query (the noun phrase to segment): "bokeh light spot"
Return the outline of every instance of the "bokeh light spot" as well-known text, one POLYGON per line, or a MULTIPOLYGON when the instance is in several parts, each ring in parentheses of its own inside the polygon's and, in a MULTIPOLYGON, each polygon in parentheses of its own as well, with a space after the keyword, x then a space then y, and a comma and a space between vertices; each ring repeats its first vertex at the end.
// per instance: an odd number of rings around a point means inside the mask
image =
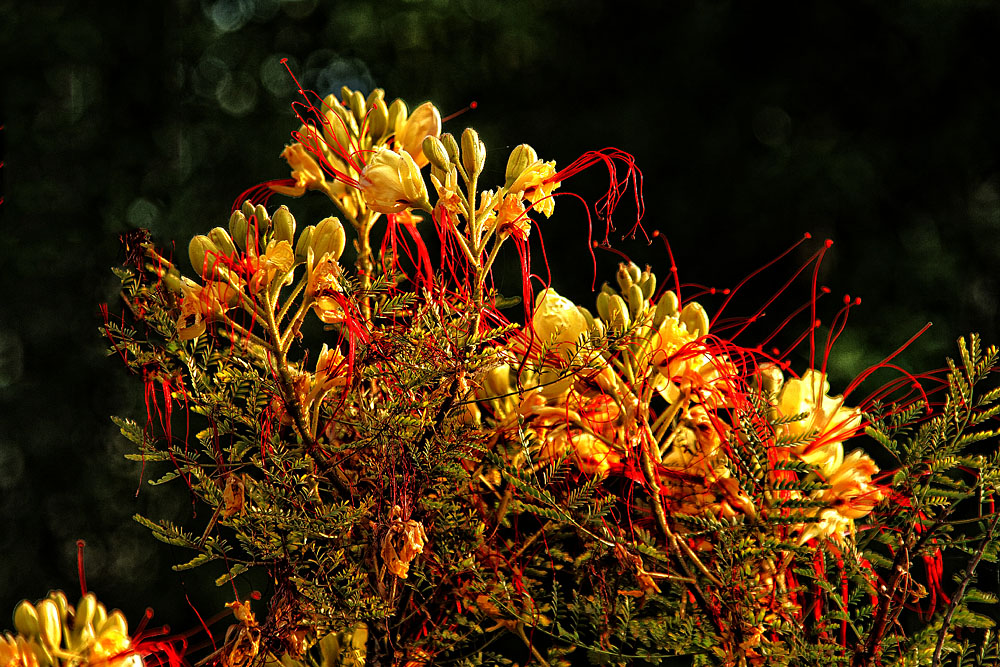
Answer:
POLYGON ((131 226, 139 228, 154 229, 159 216, 159 209, 153 202, 141 197, 132 201, 129 205, 126 212, 126 219, 131 226))
POLYGON ((234 75, 226 78, 219 82, 216 91, 216 98, 222 108, 232 115, 239 117, 247 114, 255 107, 257 99, 257 85, 253 78, 244 72, 239 72, 234 75))
POLYGON ((0 441, 0 489, 7 491, 17 485, 21 478, 24 470, 24 458, 19 447, 8 441, 0 441))
POLYGON ((786 144, 790 137, 792 124, 790 115, 779 107, 771 106, 765 106, 756 112, 752 121, 753 132, 758 141, 767 146, 776 147, 786 144))
POLYGON ((287 65, 293 72, 297 72, 299 68, 297 60, 286 54, 275 54, 266 58, 261 65, 260 72, 260 79, 265 89, 273 96, 280 99, 288 98, 295 90, 294 81, 285 66, 280 60, 287 57, 287 65))
POLYGON ((192 84, 196 93, 203 97, 214 97, 221 82, 230 76, 229 67, 222 59, 208 55, 204 55, 192 72, 192 84))
POLYGON ((0 329, 0 389, 11 386, 19 380, 23 373, 23 347, 20 337, 8 330, 0 329))
MULTIPOLYGON (((374 87, 373 79, 366 64, 361 60, 354 58, 344 58, 334 54, 327 62, 308 72, 309 78, 315 81, 315 89, 323 94, 333 93, 339 96, 342 86, 346 86, 366 94, 374 87)), ((318 60, 311 57, 310 60, 318 60)))
POLYGON ((217 29, 223 32, 229 32, 237 30, 245 25, 253 16, 255 3, 247 0, 217 0, 213 2, 203 2, 203 11, 217 29))

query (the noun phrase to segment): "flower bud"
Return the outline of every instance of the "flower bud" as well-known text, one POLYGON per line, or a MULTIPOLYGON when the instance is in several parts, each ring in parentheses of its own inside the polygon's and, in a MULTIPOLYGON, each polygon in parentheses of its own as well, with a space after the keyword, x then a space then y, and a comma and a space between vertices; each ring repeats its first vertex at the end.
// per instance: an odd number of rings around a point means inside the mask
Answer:
POLYGON ((308 247, 312 249, 315 261, 319 261, 324 255, 329 254, 333 260, 339 260, 345 247, 346 239, 344 227, 338 218, 329 216, 316 225, 311 234, 308 247))
POLYGON ((521 144, 512 151, 508 160, 505 177, 505 188, 509 188, 525 170, 530 165, 537 161, 538 157, 536 152, 529 144, 521 144))
POLYGON ((368 133, 376 142, 386 135, 386 131, 388 126, 388 110, 383 97, 378 97, 373 101, 368 103, 369 110, 367 114, 368 129, 368 133))
POLYGON ((323 124, 324 136, 328 145, 336 154, 345 151, 350 152, 350 147, 352 143, 352 139, 358 135, 359 129, 355 117, 334 98, 330 95, 331 103, 325 106, 327 110, 324 115, 325 119, 323 124))
POLYGON ((181 274, 175 267, 172 267, 168 270, 158 269, 157 273, 160 277, 163 284, 167 289, 175 293, 180 293, 182 284, 181 279, 181 274))
POLYGON ((428 159, 423 150, 423 145, 425 137, 439 137, 441 130, 441 117, 437 108, 428 101, 416 108, 410 116, 402 124, 397 133, 396 138, 397 145, 410 154, 418 166, 422 167, 428 163, 428 159))
POLYGON ((232 213, 229 222, 229 231, 231 239, 242 249, 247 249, 247 242, 248 226, 246 218, 242 211, 237 210, 232 213))
POLYGON ((365 108, 370 113, 371 109, 381 100, 384 104, 385 94, 384 88, 373 88, 365 100, 365 108))
POLYGON ((610 295, 608 324, 610 328, 623 332, 627 330, 631 323, 628 307, 624 300, 620 295, 610 295))
POLYGON ((259 204, 254 207, 254 215, 257 224, 258 232, 262 233, 270 227, 271 220, 266 208, 261 204, 259 204))
POLYGON ((189 258, 193 268, 200 275, 204 276, 212 273, 214 267, 219 260, 221 252, 208 236, 204 235, 195 235, 189 244, 189 258))
POLYGON ((255 210, 254 206, 250 200, 246 200, 242 205, 240 210, 247 219, 253 216, 255 210))
POLYGON ((702 336, 707 334, 709 330, 709 319, 705 310, 698 302, 689 302, 682 310, 679 317, 679 321, 684 324, 690 334, 697 336, 702 336))
POLYGON ((588 330, 593 329, 595 325, 595 319, 592 314, 588 309, 581 306, 577 306, 576 305, 577 309, 584 318, 587 324, 588 330))
POLYGON ((451 164, 444 146, 439 137, 427 135, 424 139, 422 146, 423 153, 434 168, 442 172, 446 172, 451 169, 451 164))
POLYGON ((110 632, 115 631, 119 632, 124 637, 128 637, 128 628, 127 621, 121 611, 116 609, 109 614, 102 625, 97 630, 98 635, 103 635, 110 632))
POLYGON ((440 138, 449 157, 449 161, 452 163, 457 163, 459 159, 460 151, 457 143, 454 137, 451 133, 443 133, 440 138))
POLYGON ((95 629, 101 627, 104 623, 107 617, 107 613, 106 608, 103 603, 98 602, 93 619, 93 625, 95 629))
POLYGON ((69 608, 68 598, 62 590, 54 590, 49 592, 49 598, 55 601, 59 612, 60 623, 62 624, 66 622, 68 616, 69 608))
POLYGON ((410 207, 429 207, 426 186, 420 173, 419 168, 407 152, 398 153, 383 147, 371 159, 362 172, 359 181, 359 187, 370 209, 383 213, 398 213, 410 207))
POLYGON ((638 268, 635 264, 630 262, 630 264, 620 263, 616 275, 616 280, 619 286, 621 293, 625 294, 629 288, 635 281, 637 276, 632 269, 634 266, 637 274, 638 268))
POLYGON ((657 280, 655 274, 647 270, 642 273, 639 283, 639 285, 642 291, 644 298, 648 300, 651 299, 656 290, 657 280))
POLYGON ((596 303, 598 314, 600 318, 606 321, 610 321, 610 301, 611 293, 602 290, 597 296, 596 303))
POLYGON ((315 228, 313 225, 309 225, 300 232, 298 241, 295 247, 295 252, 294 254, 296 262, 303 262, 307 261, 308 255, 308 251, 311 245, 311 238, 315 228))
POLYGON ((296 223, 294 217, 290 212, 286 206, 282 205, 275 213, 272 219, 274 239, 291 243, 294 238, 296 223))
POLYGON ((477 132, 472 128, 467 128, 463 131, 462 138, 462 163, 466 171, 470 178, 474 175, 478 175, 482 170, 485 162, 486 154, 486 148, 484 143, 480 140, 477 132))
POLYGON ((228 257, 232 257, 237 253, 237 249, 232 239, 227 231, 221 227, 215 227, 208 234, 209 238, 219 249, 222 254, 228 257))
POLYGON ((86 626, 91 625, 96 610, 97 604, 96 596, 92 593, 88 593, 82 597, 77 605, 73 624, 74 631, 78 631, 86 626))
POLYGON ((342 89, 343 98, 345 103, 350 109, 359 125, 363 123, 366 112, 365 98, 360 91, 352 91, 345 86, 342 89))
POLYGON ((56 602, 52 598, 48 598, 39 602, 36 608, 38 616, 39 628, 39 635, 43 646, 51 650, 59 646, 62 638, 62 632, 59 608, 56 602))
POLYGON ((633 283, 629 288, 625 294, 627 301, 630 314, 633 320, 638 320, 640 316, 644 313, 647 304, 641 289, 637 284, 633 283))
POLYGON ((642 273, 640 268, 633 262, 628 262, 627 269, 629 273, 633 283, 639 282, 642 273))
POLYGON ((396 133, 403 124, 407 117, 408 112, 406 104, 402 100, 397 98, 389 105, 388 110, 387 129, 388 133, 396 133))
POLYGON ((40 631, 39 618, 35 607, 29 600, 22 600, 15 609, 13 617, 14 626, 18 633, 29 638, 38 636, 40 631))
POLYGON ((653 324, 654 328, 659 328, 666 318, 676 316, 679 306, 679 301, 675 292, 668 290, 658 299, 654 315, 653 324))

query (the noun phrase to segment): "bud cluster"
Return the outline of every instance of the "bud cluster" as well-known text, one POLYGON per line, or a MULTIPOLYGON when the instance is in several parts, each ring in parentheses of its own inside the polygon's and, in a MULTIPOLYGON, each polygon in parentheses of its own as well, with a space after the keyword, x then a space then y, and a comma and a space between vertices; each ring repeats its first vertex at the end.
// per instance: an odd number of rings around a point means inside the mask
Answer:
POLYGON ((143 662, 132 645, 124 615, 118 610, 108 612, 92 593, 85 594, 75 608, 69 604, 66 595, 61 591, 52 591, 47 597, 33 604, 26 599, 17 605, 13 615, 16 635, 6 634, 0 638, 0 665, 7 667, 52 667, 98 665, 110 667, 141 667, 143 662))

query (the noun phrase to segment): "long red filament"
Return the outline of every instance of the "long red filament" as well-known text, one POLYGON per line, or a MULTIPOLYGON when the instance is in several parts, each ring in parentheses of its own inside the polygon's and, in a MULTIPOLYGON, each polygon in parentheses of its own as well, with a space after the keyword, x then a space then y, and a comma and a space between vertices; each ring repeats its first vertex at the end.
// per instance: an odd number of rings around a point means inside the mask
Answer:
POLYGON ((86 596, 87 592, 84 561, 84 554, 85 542, 82 538, 77 541, 77 558, 78 572, 81 594, 81 596, 86 596))

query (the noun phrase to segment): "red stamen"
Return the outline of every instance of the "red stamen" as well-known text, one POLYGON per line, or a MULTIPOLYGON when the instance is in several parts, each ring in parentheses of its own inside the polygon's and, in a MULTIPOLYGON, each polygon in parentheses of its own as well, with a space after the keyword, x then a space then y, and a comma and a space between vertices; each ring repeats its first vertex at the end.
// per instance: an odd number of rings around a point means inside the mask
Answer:
POLYGON ((81 592, 81 596, 86 596, 87 592, 86 580, 85 576, 84 555, 85 542, 82 538, 77 541, 77 555, 79 580, 81 592))
POLYGON ((611 147, 595 151, 589 151, 546 180, 545 184, 563 181, 598 163, 603 163, 608 170, 609 180, 608 190, 594 205, 599 218, 605 221, 606 227, 604 245, 608 245, 608 236, 614 228, 612 214, 627 190, 631 185, 636 209, 636 218, 634 224, 623 237, 634 237, 636 232, 641 229, 648 242, 649 238, 640 225, 644 212, 644 204, 642 192, 642 174, 631 154, 611 147), (622 162, 627 169, 623 178, 618 178, 616 162, 622 162))

